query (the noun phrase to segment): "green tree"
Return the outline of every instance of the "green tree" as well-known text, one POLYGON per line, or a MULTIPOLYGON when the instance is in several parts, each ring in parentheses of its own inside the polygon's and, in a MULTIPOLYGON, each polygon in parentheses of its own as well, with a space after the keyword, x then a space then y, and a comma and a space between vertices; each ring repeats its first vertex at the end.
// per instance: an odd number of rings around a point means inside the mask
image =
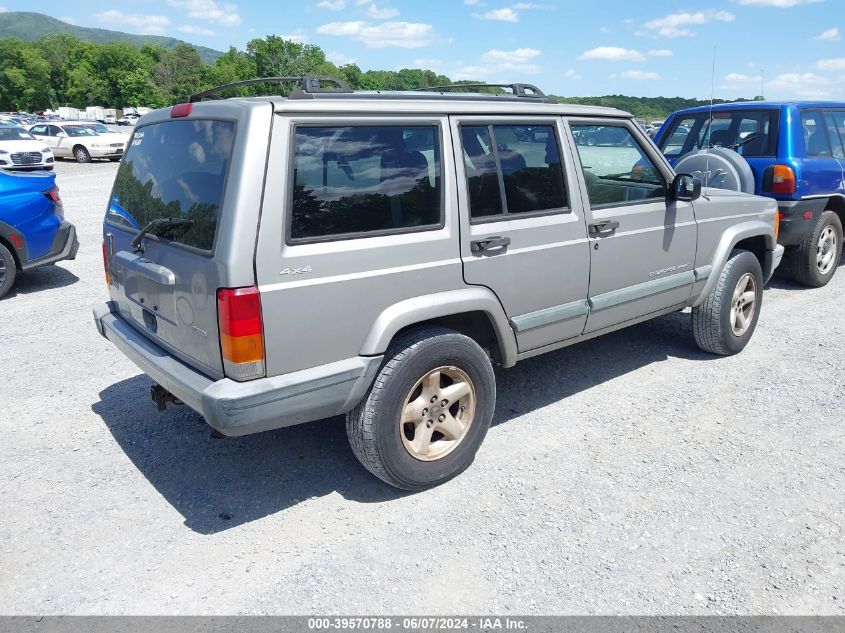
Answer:
POLYGON ((12 38, 0 39, 0 92, 0 110, 23 110, 28 111, 45 109, 54 104, 55 94, 51 87, 50 66, 38 48, 31 44, 12 38))

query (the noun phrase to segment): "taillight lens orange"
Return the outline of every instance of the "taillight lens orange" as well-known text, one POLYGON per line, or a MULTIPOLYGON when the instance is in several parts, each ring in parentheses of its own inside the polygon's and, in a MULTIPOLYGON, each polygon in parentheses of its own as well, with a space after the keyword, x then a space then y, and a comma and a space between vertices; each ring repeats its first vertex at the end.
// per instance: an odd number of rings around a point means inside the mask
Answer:
POLYGON ((779 232, 780 224, 783 214, 778 211, 776 211, 775 216, 775 237, 777 240, 779 236, 779 232))
POLYGON ((795 174, 792 168, 784 165, 773 165, 771 193, 776 194, 793 194, 796 190, 796 181, 795 174))
POLYGON ((226 375, 236 380, 249 380, 265 375, 265 355, 260 297, 258 289, 254 287, 222 288, 217 290, 218 323, 221 349, 226 375))

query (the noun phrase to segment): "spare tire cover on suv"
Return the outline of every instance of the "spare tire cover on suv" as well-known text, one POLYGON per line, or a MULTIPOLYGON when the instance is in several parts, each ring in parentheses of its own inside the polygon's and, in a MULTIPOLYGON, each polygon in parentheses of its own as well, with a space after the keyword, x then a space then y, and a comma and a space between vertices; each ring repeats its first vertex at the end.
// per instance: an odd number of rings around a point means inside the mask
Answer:
POLYGON ((754 175, 747 161, 739 154, 731 150, 718 147, 686 154, 678 160, 675 166, 676 173, 688 173, 700 179, 703 186, 730 190, 753 194, 755 190, 754 175))

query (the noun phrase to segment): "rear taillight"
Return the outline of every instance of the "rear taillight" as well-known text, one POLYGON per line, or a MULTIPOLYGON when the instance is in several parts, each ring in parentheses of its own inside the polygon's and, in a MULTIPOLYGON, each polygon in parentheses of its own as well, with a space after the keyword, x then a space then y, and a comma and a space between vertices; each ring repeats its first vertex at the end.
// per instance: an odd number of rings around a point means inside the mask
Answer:
POLYGON ((793 194, 796 190, 796 179, 794 170, 790 167, 785 165, 773 165, 766 168, 763 177, 763 191, 767 193, 776 194, 793 194))
POLYGON ((260 297, 257 287, 244 287, 242 288, 222 288, 217 291, 218 322, 221 349, 226 375, 235 380, 243 381, 262 377, 265 373, 265 355, 260 297))
POLYGON ((103 241, 102 246, 103 261, 105 276, 106 281, 107 285, 111 285, 111 280, 109 268, 109 256, 108 247, 106 241, 103 241))
POLYGON ((62 201, 59 194, 59 187, 55 186, 48 190, 43 192, 45 196, 49 199, 55 204, 60 206, 62 205, 62 201))

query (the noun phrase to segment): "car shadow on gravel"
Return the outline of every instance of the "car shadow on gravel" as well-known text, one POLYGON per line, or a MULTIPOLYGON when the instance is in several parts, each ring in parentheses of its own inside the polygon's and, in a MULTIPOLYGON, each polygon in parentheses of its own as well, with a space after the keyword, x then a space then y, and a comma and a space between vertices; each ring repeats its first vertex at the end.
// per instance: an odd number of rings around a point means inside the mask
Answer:
POLYGON ((184 517, 186 526, 199 533, 212 534, 274 514, 310 498, 337 493, 350 500, 367 503, 396 499, 407 494, 385 484, 365 471, 354 456, 348 444, 343 417, 336 417, 245 437, 215 439, 202 417, 185 406, 170 405, 164 413, 158 413, 148 394, 152 382, 147 376, 139 375, 110 386, 100 393, 100 401, 92 406, 132 462, 162 496, 184 517))
MULTIPOLYGON (((686 311, 673 313, 581 343, 523 361, 510 370, 497 369, 497 406, 492 425, 501 424, 646 366, 673 358, 700 361, 712 361, 720 357, 701 351, 693 339, 690 313, 686 311)), ((636 403, 631 403, 632 411, 636 411, 636 403)))
MULTIPOLYGON (((199 533, 212 534, 277 513, 306 499, 337 493, 349 500, 368 503, 392 500, 408 494, 385 485, 362 468, 349 448, 342 416, 241 438, 212 439, 211 430, 200 416, 185 406, 171 406, 159 415, 148 396, 151 380, 142 374, 107 387, 93 407, 131 461, 165 499, 184 517, 186 526, 199 533)), ((699 360, 716 358, 699 351, 693 342, 689 314, 676 313, 524 362, 512 369, 497 371, 498 404, 493 424, 500 424, 642 367, 674 357, 699 360)))
POLYGON ((19 294, 30 294, 41 291, 66 287, 80 281, 77 276, 61 266, 55 265, 49 265, 18 273, 11 291, 3 299, 8 300, 19 294))

